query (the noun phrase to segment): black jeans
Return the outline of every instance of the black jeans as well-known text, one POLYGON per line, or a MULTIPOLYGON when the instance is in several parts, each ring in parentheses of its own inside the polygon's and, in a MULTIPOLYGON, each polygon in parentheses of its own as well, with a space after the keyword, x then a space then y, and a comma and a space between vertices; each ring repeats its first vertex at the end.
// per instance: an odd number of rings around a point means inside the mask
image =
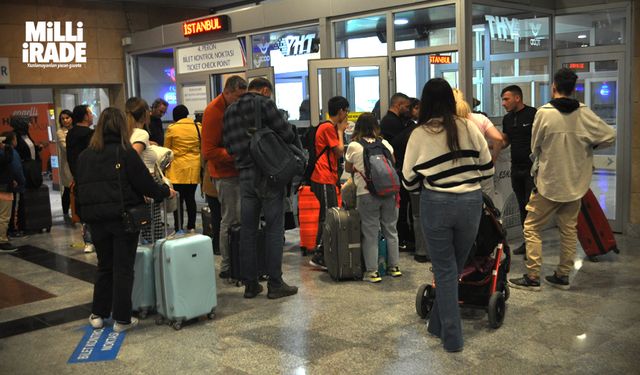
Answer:
POLYGON ((399 243, 402 244, 408 242, 414 242, 413 224, 411 217, 411 208, 410 204, 411 200, 409 192, 403 187, 401 187, 400 192, 400 202, 399 209, 398 218, 396 226, 398 235, 399 243))
POLYGON ((264 231, 265 235, 265 246, 266 268, 269 279, 269 286, 280 286, 282 282, 282 263, 284 240, 284 187, 278 189, 268 186, 263 182, 256 178, 253 169, 243 169, 239 173, 241 204, 241 223, 240 260, 242 267, 241 273, 244 280, 250 282, 257 282, 258 278, 257 255, 257 232, 261 214, 263 214, 265 221, 264 231))
POLYGON ((94 289, 92 313, 107 319, 112 312, 113 319, 119 322, 126 323, 130 322, 132 310, 132 290, 134 278, 134 266, 139 233, 126 233, 123 228, 121 220, 95 223, 89 227, 98 259, 98 264, 94 289))
POLYGON ((219 251, 220 227, 222 215, 221 212, 221 205, 217 197, 212 197, 206 194, 206 200, 211 213, 212 226, 213 232, 212 243, 215 251, 219 251))
POLYGON ((530 167, 523 166, 523 167, 512 166, 511 171, 511 179, 512 187, 517 199, 520 212, 521 222, 523 226, 527 214, 526 207, 532 190, 534 186, 533 178, 530 174, 530 167))
POLYGON ((322 248, 321 244, 323 229, 327 211, 332 208, 338 206, 336 185, 330 184, 322 184, 311 182, 311 191, 314 193, 320 204, 318 226, 316 241, 316 247, 320 252, 322 248))
POLYGON ((68 187, 63 187, 63 193, 61 198, 63 215, 68 215, 70 206, 70 188, 68 187))
POLYGON ((179 205, 178 209, 174 214, 174 229, 177 231, 181 229, 181 226, 184 226, 183 203, 186 204, 187 214, 188 215, 187 230, 194 229, 196 221, 197 208, 195 200, 195 193, 197 188, 197 184, 174 184, 174 188, 179 194, 179 205), (179 214, 179 220, 177 219, 179 214))

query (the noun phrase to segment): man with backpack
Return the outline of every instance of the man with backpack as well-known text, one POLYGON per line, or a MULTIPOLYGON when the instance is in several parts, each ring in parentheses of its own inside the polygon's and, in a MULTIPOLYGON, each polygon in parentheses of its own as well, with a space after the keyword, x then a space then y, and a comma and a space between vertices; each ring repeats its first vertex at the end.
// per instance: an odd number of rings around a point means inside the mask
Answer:
POLYGON ((347 119, 349 111, 349 102, 343 96, 336 96, 328 100, 329 120, 320 124, 314 129, 309 129, 307 140, 307 146, 313 145, 309 151, 308 180, 310 181, 311 189, 320 203, 320 207, 316 243, 316 250, 309 263, 315 267, 326 270, 323 248, 321 242, 324 223, 328 210, 338 206, 336 186, 339 180, 338 161, 344 154, 344 132, 348 124, 347 119))
POLYGON ((245 285, 244 298, 254 298, 264 290, 258 281, 257 250, 257 233, 262 211, 265 219, 264 233, 265 237, 265 262, 268 279, 268 299, 275 299, 297 294, 298 287, 287 285, 282 278, 282 264, 284 233, 284 200, 285 186, 289 181, 275 181, 269 178, 274 176, 266 173, 258 167, 259 161, 254 160, 254 141, 257 136, 271 130, 270 136, 279 138, 286 146, 294 143, 295 137, 291 124, 287 122, 270 97, 273 90, 271 82, 263 78, 256 78, 250 82, 247 93, 243 95, 225 111, 223 122, 223 143, 228 153, 235 158, 235 166, 239 173, 241 205, 240 259, 242 276, 245 285))

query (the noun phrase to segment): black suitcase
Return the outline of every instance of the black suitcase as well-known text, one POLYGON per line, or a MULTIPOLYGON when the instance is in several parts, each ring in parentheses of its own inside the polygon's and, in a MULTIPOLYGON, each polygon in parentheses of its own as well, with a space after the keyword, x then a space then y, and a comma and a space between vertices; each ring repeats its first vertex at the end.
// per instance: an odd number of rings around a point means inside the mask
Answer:
POLYGON ((52 224, 52 218, 48 185, 42 185, 36 189, 26 189, 24 193, 20 194, 18 205, 18 225, 19 229, 25 232, 40 232, 43 230, 50 232, 52 224))
POLYGON ((361 243, 360 219, 357 210, 347 210, 338 207, 334 207, 327 211, 327 216, 325 220, 322 240, 324 249, 324 256, 328 272, 335 281, 349 279, 360 280, 363 276, 363 267, 361 243))
POLYGON ((218 217, 217 225, 214 225, 214 216, 209 207, 210 206, 203 206, 201 210, 201 214, 203 230, 203 234, 210 237, 212 240, 212 245, 214 254, 220 255, 219 241, 219 236, 220 222, 218 217))
MULTIPOLYGON (((242 280, 242 266, 240 260, 240 247, 241 225, 233 225, 229 230, 229 236, 230 278, 238 281, 242 280)), ((266 279, 267 272, 266 267, 265 240, 265 234, 263 229, 259 227, 257 234, 257 242, 256 246, 257 256, 257 262, 259 279, 262 280, 266 279)))

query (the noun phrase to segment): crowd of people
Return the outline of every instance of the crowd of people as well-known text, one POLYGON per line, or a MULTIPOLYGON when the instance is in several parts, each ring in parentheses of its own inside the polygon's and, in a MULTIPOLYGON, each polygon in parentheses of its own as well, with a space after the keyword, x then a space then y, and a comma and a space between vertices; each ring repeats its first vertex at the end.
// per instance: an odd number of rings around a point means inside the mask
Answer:
MULTIPOLYGON (((391 97, 388 112, 379 120, 375 113, 363 113, 357 120, 349 141, 345 143, 350 101, 339 95, 327 101, 327 120, 317 125, 308 147, 315 155, 308 182, 320 205, 315 250, 309 264, 326 270, 323 230, 329 209, 339 206, 337 193, 343 165, 356 187, 356 208, 360 215, 365 280, 376 284, 382 280, 378 267, 378 243, 380 234, 386 239, 389 276, 402 277, 399 251, 413 251, 416 262, 431 262, 438 289, 428 325, 428 333, 440 338, 447 351, 462 351, 463 345, 458 299, 457 281, 477 234, 483 205, 482 192, 493 195, 493 163, 503 147, 511 146, 511 180, 518 202, 526 242, 513 253, 525 255, 528 273, 509 282, 514 287, 532 290, 540 289, 541 249, 540 230, 555 213, 562 239, 562 253, 557 270, 545 279, 552 285, 566 290, 576 249, 576 219, 582 197, 590 185, 593 148, 613 144, 615 131, 584 105, 571 98, 577 77, 573 71, 561 68, 553 77, 553 100, 537 110, 524 104, 522 90, 516 85, 505 87, 500 95, 506 113, 500 132, 486 116, 473 111, 461 91, 452 88, 446 80, 434 77, 425 84, 420 99, 397 93, 391 97), (375 145, 389 158, 403 183, 397 194, 385 195, 373 194, 366 176, 364 150, 375 145), (562 153, 563 163, 552 162, 562 153)), ((164 131, 161 119, 169 104, 157 98, 150 108, 144 98, 129 98, 124 111, 111 107, 102 111, 94 131, 91 107, 84 105, 60 112, 58 135, 63 214, 68 222, 70 196, 75 192, 87 252, 96 251, 99 265, 90 324, 101 328, 103 319, 111 315, 117 323, 113 330, 126 330, 138 322, 131 315, 131 293, 135 252, 140 233, 125 232, 121 218, 122 209, 147 201, 156 222, 160 222, 161 201, 179 192, 180 208, 175 212, 174 231, 195 231, 196 215, 195 193, 197 185, 207 181, 207 203, 220 219, 218 237, 221 257, 220 278, 230 278, 229 229, 240 224, 240 263, 245 298, 253 298, 262 293, 256 250, 259 227, 264 231, 265 267, 269 299, 281 298, 297 294, 298 288, 284 282, 282 268, 285 187, 270 185, 251 156, 250 146, 257 119, 288 145, 300 141, 297 132, 271 99, 274 85, 262 77, 249 82, 237 75, 227 78, 223 91, 208 104, 200 122, 189 118, 189 108, 179 104, 173 111, 173 123, 164 131), (155 145, 171 149, 175 158, 165 173, 173 188, 158 177, 157 153, 152 150, 155 145), (187 221, 183 220, 183 204, 187 212, 187 221)), ((19 161, 37 160, 38 148, 19 119, 11 119, 16 133, 5 133, 0 158, 3 167, 0 176, 0 248, 5 252, 14 250, 6 237, 13 196, 25 190, 25 177, 19 161)), ((152 226, 141 234, 148 242, 165 235, 152 226)))

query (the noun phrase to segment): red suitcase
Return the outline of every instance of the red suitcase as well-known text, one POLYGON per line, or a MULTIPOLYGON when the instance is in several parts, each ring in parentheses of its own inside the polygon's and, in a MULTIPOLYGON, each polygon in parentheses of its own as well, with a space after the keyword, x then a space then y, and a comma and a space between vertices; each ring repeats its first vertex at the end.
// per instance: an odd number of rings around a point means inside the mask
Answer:
POLYGON ((581 208, 578 217, 577 230, 580 243, 585 253, 591 261, 597 262, 596 256, 605 254, 611 251, 619 253, 614 235, 607 219, 597 199, 591 190, 590 189, 581 200, 581 208))

